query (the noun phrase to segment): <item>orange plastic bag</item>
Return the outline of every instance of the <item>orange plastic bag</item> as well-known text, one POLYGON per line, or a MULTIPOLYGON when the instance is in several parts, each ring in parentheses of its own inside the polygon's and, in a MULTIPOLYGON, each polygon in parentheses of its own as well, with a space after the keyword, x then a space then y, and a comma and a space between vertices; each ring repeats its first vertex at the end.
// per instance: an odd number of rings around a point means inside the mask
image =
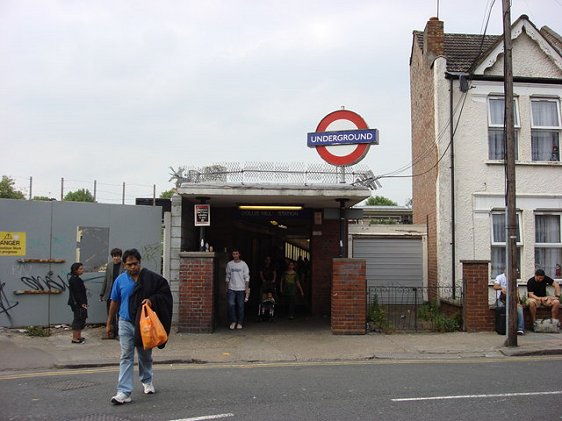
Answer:
POLYGON ((166 332, 156 313, 147 304, 143 304, 141 311, 142 311, 139 324, 140 324, 140 331, 144 349, 147 350, 152 349, 167 342, 168 337, 166 332))

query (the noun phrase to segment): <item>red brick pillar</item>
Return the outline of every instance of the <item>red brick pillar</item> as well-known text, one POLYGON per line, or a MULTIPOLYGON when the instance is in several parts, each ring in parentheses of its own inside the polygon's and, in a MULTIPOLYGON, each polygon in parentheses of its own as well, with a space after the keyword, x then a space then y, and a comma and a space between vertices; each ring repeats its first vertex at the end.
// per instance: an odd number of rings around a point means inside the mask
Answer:
POLYGON ((472 261, 461 261, 463 269, 463 314, 464 330, 468 332, 485 331, 493 330, 493 321, 489 307, 488 299, 489 261, 478 260, 472 261))
POLYGON ((333 334, 365 334, 366 332, 366 261, 361 259, 357 259, 335 258, 332 264, 333 268, 332 285, 331 312, 331 327, 333 334))
POLYGON ((215 253, 205 252, 180 252, 179 293, 179 301, 178 332, 203 333, 209 333, 213 331, 214 323, 214 263, 215 253))

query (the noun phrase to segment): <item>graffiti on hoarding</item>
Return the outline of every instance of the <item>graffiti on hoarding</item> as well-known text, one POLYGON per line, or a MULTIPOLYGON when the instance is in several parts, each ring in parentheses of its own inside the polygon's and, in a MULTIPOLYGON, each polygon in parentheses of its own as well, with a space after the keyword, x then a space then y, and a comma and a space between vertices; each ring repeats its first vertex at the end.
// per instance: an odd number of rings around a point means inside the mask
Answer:
POLYGON ((48 291, 50 290, 61 291, 61 292, 66 290, 68 286, 59 274, 54 280, 51 275, 47 275, 43 277, 39 276, 35 276, 24 276, 20 278, 21 282, 33 290, 38 291, 48 291))
POLYGON ((6 314, 10 321, 11 321, 11 317, 9 311, 10 310, 18 305, 19 303, 18 301, 12 302, 9 301, 5 293, 4 288, 6 284, 4 283, 6 282, 0 282, 0 314, 6 314))

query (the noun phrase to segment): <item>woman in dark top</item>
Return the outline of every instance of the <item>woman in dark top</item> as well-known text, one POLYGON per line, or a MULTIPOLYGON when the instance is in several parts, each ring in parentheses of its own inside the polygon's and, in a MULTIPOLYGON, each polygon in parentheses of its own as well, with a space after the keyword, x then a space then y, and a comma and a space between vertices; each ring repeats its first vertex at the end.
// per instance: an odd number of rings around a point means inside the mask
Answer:
POLYGON ((74 318, 72 324, 72 343, 81 344, 86 340, 81 335, 81 331, 85 326, 87 315, 87 300, 86 289, 83 281, 80 277, 84 272, 83 264, 78 262, 71 265, 71 276, 69 280, 69 298, 68 302, 74 314, 74 318))

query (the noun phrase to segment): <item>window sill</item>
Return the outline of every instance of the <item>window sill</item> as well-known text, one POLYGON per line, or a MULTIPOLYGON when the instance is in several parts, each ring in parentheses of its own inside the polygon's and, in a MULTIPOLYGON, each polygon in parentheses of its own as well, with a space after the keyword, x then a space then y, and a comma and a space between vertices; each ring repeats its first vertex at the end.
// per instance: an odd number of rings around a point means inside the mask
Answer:
MULTIPOLYGON (((554 166, 554 167, 562 165, 562 162, 558 161, 517 161, 514 163, 518 166, 554 166)), ((490 165, 505 165, 505 164, 504 160, 487 160, 486 159, 485 164, 490 165)))

